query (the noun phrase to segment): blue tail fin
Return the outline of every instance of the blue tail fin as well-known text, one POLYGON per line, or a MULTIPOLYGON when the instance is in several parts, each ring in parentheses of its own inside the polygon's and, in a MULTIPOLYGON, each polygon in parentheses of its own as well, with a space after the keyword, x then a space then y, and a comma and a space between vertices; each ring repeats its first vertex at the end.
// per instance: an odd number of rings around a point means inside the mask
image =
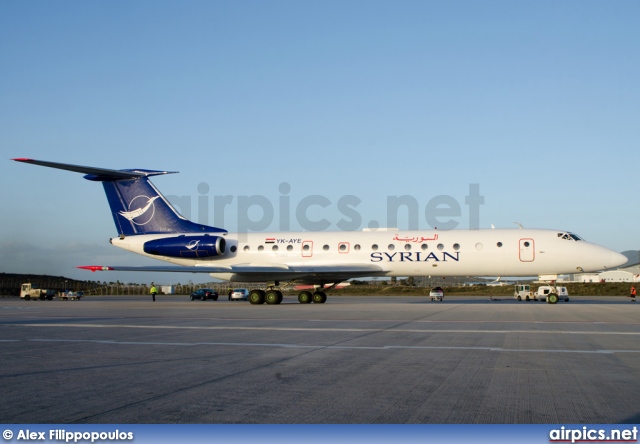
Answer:
POLYGON ((85 179, 102 182, 112 213, 115 224, 120 235, 130 235, 164 233, 200 233, 227 232, 223 229, 191 222, 180 215, 148 179, 149 176, 168 174, 172 172, 147 170, 113 170, 20 158, 12 160, 54 168, 78 172, 86 174, 85 179))
POLYGON ((111 209, 113 218, 119 234, 127 235, 165 233, 200 233, 225 232, 225 230, 192 222, 181 216, 158 190, 152 184, 147 177, 135 178, 137 179, 102 181, 111 209))

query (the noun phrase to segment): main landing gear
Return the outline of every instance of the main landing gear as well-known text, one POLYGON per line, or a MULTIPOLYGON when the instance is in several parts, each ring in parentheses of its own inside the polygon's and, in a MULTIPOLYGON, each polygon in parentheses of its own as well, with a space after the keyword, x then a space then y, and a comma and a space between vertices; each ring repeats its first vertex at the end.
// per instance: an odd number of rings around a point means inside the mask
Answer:
MULTIPOLYGON (((269 289, 266 291, 258 289, 250 291, 248 299, 251 304, 256 305, 263 304, 274 305, 281 304, 283 297, 281 290, 269 289)), ((319 290, 312 293, 309 291, 303 291, 298 294, 298 301, 302 304, 308 304, 312 302, 317 303, 325 303, 327 299, 327 294, 323 291, 319 290)))
POLYGON ((312 293, 308 291, 303 291, 299 293, 298 297, 298 301, 303 304, 308 304, 312 302, 317 303, 325 303, 327 299, 327 294, 323 291, 319 290, 312 293))
POLYGON ((250 291, 248 299, 250 303, 255 305, 260 304, 264 304, 265 302, 270 305, 276 305, 281 303, 283 299, 282 291, 278 290, 270 289, 265 292, 265 291, 257 289, 258 290, 252 290, 250 291))

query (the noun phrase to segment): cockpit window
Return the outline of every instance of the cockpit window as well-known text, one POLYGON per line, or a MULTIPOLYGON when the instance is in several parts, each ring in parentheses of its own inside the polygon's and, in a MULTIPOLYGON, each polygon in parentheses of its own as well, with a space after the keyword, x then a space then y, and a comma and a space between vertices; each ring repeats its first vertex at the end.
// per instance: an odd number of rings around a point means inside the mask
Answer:
POLYGON ((572 233, 568 233, 564 232, 566 233, 559 233, 556 235, 560 238, 567 240, 581 241, 584 240, 577 235, 572 233))

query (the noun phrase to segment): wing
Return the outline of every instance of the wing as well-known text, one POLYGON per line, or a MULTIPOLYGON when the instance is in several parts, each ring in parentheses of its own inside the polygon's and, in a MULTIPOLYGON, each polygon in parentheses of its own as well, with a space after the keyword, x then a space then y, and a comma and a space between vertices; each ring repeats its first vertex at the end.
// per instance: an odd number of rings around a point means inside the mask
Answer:
POLYGON ((231 266, 144 266, 100 266, 96 265, 80 266, 78 268, 94 271, 130 271, 208 273, 214 275, 218 274, 224 275, 223 279, 237 282, 292 281, 308 284, 322 284, 332 282, 341 282, 349 279, 384 275, 385 271, 377 265, 360 264, 330 265, 299 265, 261 264, 239 264, 231 266))

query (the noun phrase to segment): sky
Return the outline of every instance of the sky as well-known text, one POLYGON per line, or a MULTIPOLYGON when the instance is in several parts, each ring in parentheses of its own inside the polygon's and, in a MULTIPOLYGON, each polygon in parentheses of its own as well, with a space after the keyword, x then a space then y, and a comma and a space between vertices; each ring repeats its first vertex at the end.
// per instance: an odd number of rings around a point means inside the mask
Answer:
POLYGON ((152 180, 186 217, 233 231, 254 227, 258 231, 304 230, 310 226, 295 213, 304 202, 322 202, 309 209, 306 219, 328 221, 327 231, 393 225, 401 229, 433 227, 435 206, 453 208, 452 215, 435 219, 457 229, 522 226, 567 230, 617 251, 640 249, 638 178, 640 127, 640 4, 636 1, 302 1, 30 1, 4 0, 0 5, 0 144, 4 159, 0 159, 0 272, 63 275, 70 278, 170 283, 209 280, 207 276, 118 273, 95 275, 73 268, 77 265, 148 265, 160 263, 109 246, 108 239, 117 234, 101 185, 84 180, 80 174, 11 162, 10 158, 23 157, 116 169, 143 168, 181 172, 152 180), (419 210, 409 218, 406 208, 392 211, 389 204, 401 195, 419 210), (474 192, 483 198, 475 217, 465 199, 474 192), (339 202, 351 202, 357 218, 345 217, 339 202))

